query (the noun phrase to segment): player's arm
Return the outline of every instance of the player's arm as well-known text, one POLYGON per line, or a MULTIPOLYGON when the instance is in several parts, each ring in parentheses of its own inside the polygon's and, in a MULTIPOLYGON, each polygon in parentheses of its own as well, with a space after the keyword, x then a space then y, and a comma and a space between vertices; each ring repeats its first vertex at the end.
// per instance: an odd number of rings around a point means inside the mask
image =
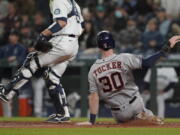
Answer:
POLYGON ((160 51, 153 55, 147 58, 143 58, 142 61, 142 68, 148 68, 153 66, 161 57, 165 57, 169 52, 171 49, 172 47, 173 49, 175 45, 179 42, 180 42, 180 36, 174 36, 169 40, 168 44, 163 47, 160 51))
POLYGON ((90 96, 89 94, 89 105, 90 113, 90 117, 89 121, 77 123, 77 125, 91 125, 95 124, 96 118, 97 112, 98 114, 99 106, 99 100, 98 89, 95 79, 93 75, 92 71, 91 69, 88 75, 89 87, 90 96))
POLYGON ((56 33, 64 28, 67 24, 67 14, 69 9, 66 7, 65 3, 61 3, 57 0, 55 1, 54 2, 53 7, 52 11, 53 10, 52 14, 54 22, 53 21, 53 25, 52 23, 48 28, 41 32, 36 41, 34 44, 35 49, 38 51, 45 52, 45 53, 52 49, 52 44, 48 42, 52 36, 51 35, 55 33, 56 33))
POLYGON ((83 126, 81 125, 91 126, 89 125, 94 125, 96 121, 96 116, 98 112, 99 108, 99 97, 97 92, 92 92, 89 96, 89 106, 90 114, 89 121, 81 122, 80 122, 75 125, 83 126))
POLYGON ((55 0, 53 1, 52 10, 52 16, 54 21, 53 24, 52 24, 46 29, 42 32, 40 33, 43 35, 47 37, 51 36, 52 34, 57 32, 64 28, 66 26, 67 22, 67 15, 69 11, 69 10, 64 2, 60 2, 59 0, 55 0))
POLYGON ((67 24, 67 20, 62 18, 58 19, 56 19, 56 21, 46 29, 40 33, 44 36, 49 37, 52 35, 52 34, 57 32, 64 28, 67 24))
POLYGON ((98 114, 99 106, 99 97, 97 92, 94 92, 90 94, 89 97, 89 104, 90 114, 90 118, 89 122, 93 124, 95 124, 96 118, 97 112, 98 114))

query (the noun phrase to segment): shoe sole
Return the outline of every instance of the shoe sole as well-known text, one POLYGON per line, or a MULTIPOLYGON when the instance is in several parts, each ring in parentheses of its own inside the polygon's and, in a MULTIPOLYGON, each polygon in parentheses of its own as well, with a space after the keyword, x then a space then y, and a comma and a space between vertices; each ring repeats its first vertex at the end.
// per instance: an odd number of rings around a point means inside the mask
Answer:
POLYGON ((51 123, 55 124, 62 123, 70 123, 72 121, 68 120, 70 121, 60 121, 56 122, 50 121, 43 121, 46 123, 51 123))
POLYGON ((10 102, 6 100, 5 100, 0 94, 0 100, 6 103, 10 102))
POLYGON ((58 124, 59 122, 47 121, 43 121, 46 123, 58 124))
POLYGON ((57 123, 55 124, 60 123, 67 123, 71 122, 70 118, 69 120, 63 121, 45 121, 43 122, 50 123, 57 123))
POLYGON ((66 121, 59 121, 59 123, 70 123, 72 121, 70 120, 66 121))

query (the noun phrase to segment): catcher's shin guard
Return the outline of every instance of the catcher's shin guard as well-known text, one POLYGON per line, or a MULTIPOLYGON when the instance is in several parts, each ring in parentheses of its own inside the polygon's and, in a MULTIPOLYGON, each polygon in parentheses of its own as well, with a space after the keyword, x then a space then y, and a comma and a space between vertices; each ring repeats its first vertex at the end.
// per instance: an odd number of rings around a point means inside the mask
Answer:
POLYGON ((47 68, 46 72, 45 73, 46 84, 49 90, 49 94, 52 100, 58 114, 62 114, 68 116, 69 118, 69 112, 67 106, 66 95, 64 89, 63 89, 61 84, 60 83, 60 76, 58 76, 55 72, 50 69, 52 68, 47 68))
POLYGON ((7 94, 12 90, 16 91, 17 92, 19 88, 20 88, 25 84, 28 82, 28 81, 32 76, 39 67, 40 69, 39 59, 38 61, 37 53, 30 53, 26 58, 22 66, 21 67, 13 77, 9 84, 8 83, 5 87, 6 91, 5 89, 5 94, 7 94))

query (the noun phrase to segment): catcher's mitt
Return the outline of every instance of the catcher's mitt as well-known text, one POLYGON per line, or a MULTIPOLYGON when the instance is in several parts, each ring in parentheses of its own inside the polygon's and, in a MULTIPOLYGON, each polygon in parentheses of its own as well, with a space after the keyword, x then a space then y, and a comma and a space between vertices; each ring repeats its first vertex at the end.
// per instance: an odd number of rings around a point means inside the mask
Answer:
POLYGON ((34 41, 34 46, 35 50, 45 53, 46 53, 52 49, 52 44, 49 42, 48 41, 47 37, 42 34, 41 33, 35 42, 34 41))

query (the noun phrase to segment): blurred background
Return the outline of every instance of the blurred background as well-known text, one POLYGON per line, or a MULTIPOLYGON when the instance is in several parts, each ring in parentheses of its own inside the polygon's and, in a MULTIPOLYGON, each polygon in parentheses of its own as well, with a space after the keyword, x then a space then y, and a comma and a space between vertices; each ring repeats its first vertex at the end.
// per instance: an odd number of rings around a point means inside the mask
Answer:
MULTIPOLYGON (((140 55, 146 57, 161 49, 161 48, 171 36, 180 34, 180 0, 75 0, 80 4, 85 21, 85 31, 79 39, 80 48, 77 58, 70 64, 61 80, 67 94, 70 111, 73 117, 86 117, 88 114, 88 106, 87 102, 88 90, 87 74, 91 65, 98 56, 98 50, 96 44, 96 33, 104 29, 111 31, 116 41, 116 53, 131 53, 140 55)), ((48 27, 48 25, 52 23, 51 16, 48 5, 48 0, 0 0, 0 79, 1 83, 7 83, 10 79, 12 75, 22 63, 28 53, 34 51, 32 44, 33 41, 41 31, 48 27)), ((156 114, 161 117, 180 117, 180 46, 176 46, 171 52, 167 59, 163 61, 151 69, 146 70, 146 69, 134 71, 135 80, 139 88, 147 108, 150 108, 156 114)), ((52 113, 54 110, 47 92, 44 81, 41 77, 41 71, 38 71, 36 74, 26 86, 21 89, 19 96, 15 98, 8 104, 0 103, 0 116, 5 117, 20 116, 24 117, 28 116, 45 117, 52 113)), ((100 107, 99 117, 111 117, 110 112, 107 108, 105 108, 102 101, 100 107)))

